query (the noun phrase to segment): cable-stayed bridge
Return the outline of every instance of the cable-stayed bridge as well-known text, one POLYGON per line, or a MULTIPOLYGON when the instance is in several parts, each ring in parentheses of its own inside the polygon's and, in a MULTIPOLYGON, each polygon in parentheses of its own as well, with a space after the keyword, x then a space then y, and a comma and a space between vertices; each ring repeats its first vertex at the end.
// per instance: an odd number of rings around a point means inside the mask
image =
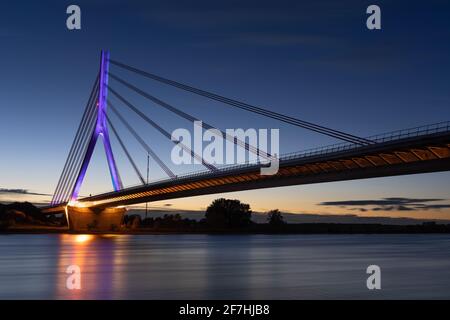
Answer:
POLYGON ((225 192, 335 181, 442 171, 450 170, 450 121, 364 138, 232 99, 153 74, 112 59, 107 51, 102 51, 99 73, 94 83, 89 99, 58 183, 50 206, 43 209, 44 213, 57 213, 73 206, 102 210, 109 208, 153 201, 225 192), (284 155, 272 154, 215 127, 208 123, 185 112, 138 87, 110 70, 110 65, 154 81, 239 109, 340 140, 340 144, 284 155), (256 161, 237 165, 221 166, 208 162, 197 152, 181 141, 172 140, 171 134, 121 93, 118 87, 124 87, 175 115, 193 123, 201 121, 204 129, 214 129, 224 139, 258 156, 256 161), (158 155, 149 143, 141 137, 120 109, 125 108, 134 113, 165 137, 204 166, 205 170, 177 176, 158 155), (79 198, 79 192, 98 138, 103 142, 114 191, 102 194, 79 198), (127 148, 127 142, 122 139, 113 121, 119 121, 168 177, 148 183, 127 148), (140 181, 141 185, 124 188, 110 143, 110 131, 114 136, 140 181), (273 175, 261 174, 261 169, 276 161, 280 169, 273 175), (120 105, 112 102, 109 96, 114 96, 120 105))

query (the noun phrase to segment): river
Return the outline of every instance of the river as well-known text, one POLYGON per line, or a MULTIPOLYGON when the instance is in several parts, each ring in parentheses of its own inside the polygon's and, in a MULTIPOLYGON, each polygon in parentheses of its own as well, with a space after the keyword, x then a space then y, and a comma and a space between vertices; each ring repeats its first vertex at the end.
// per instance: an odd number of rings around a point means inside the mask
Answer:
POLYGON ((48 235, 0 235, 0 299, 387 299, 450 298, 450 235, 113 235, 107 236, 52 234, 48 235), (381 269, 381 290, 368 290, 366 284, 367 275, 366 268, 370 265, 378 265, 381 269), (67 268, 72 265, 79 266, 81 289, 67 289, 67 268))

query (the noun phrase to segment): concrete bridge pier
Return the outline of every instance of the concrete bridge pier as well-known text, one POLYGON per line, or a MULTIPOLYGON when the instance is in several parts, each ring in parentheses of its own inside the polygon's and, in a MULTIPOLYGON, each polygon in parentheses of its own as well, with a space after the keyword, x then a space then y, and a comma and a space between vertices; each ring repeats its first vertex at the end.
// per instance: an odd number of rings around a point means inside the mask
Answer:
POLYGON ((119 231, 121 227, 126 209, 124 208, 110 208, 100 209, 83 207, 67 206, 65 210, 67 221, 68 219, 69 230, 74 231, 98 231, 102 232, 119 231))

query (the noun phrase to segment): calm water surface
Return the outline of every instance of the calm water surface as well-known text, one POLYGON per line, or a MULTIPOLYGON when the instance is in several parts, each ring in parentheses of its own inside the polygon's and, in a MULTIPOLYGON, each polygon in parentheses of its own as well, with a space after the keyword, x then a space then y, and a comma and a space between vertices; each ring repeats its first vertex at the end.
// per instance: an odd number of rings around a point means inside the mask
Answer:
POLYGON ((401 298, 411 299, 422 298, 450 298, 450 235, 207 235, 125 235, 104 237, 83 235, 0 235, 0 299, 206 299, 360 299, 401 298), (366 288, 366 267, 372 264, 380 265, 382 272, 382 290, 370 291, 366 288), (67 267, 75 264, 81 268, 82 290, 70 290, 66 289, 67 267))

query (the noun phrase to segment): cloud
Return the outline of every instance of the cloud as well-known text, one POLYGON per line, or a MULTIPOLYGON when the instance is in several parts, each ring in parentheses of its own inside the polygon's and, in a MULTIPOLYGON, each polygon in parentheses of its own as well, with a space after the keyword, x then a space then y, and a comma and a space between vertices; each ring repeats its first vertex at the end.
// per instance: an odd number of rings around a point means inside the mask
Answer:
POLYGON ((450 204, 436 204, 432 205, 427 205, 424 207, 423 208, 419 206, 416 208, 421 209, 427 210, 436 209, 445 209, 450 208, 450 204))
POLYGON ((397 207, 397 210, 402 211, 413 211, 414 209, 415 208, 411 208, 406 206, 401 205, 397 207))
POLYGON ((299 4, 294 2, 281 6, 270 1, 260 1, 254 3, 222 4, 211 3, 198 7, 190 3, 186 5, 180 5, 175 8, 168 6, 143 8, 137 13, 137 17, 147 23, 163 26, 165 30, 180 29, 183 33, 187 31, 195 32, 195 40, 190 39, 188 43, 198 46, 214 47, 219 46, 227 47, 231 45, 240 46, 244 45, 272 47, 300 45, 327 45, 339 43, 342 39, 338 36, 330 36, 328 32, 312 32, 316 23, 316 16, 318 15, 329 24, 334 21, 334 27, 339 26, 343 14, 347 15, 349 10, 341 5, 336 5, 332 0, 326 5, 299 4))
POLYGON ((441 201, 446 199, 426 198, 397 198, 393 197, 391 198, 387 198, 372 200, 352 200, 321 202, 319 205, 325 206, 358 206, 379 205, 398 205, 418 203, 429 202, 441 201))
POLYGON ((311 34, 290 34, 283 32, 284 33, 264 32, 243 32, 235 35, 230 35, 222 39, 222 44, 227 45, 231 44, 243 46, 244 45, 268 47, 294 46, 303 45, 307 46, 328 45, 336 42, 336 39, 331 37, 311 34))
POLYGON ((322 21, 328 22, 327 27, 337 28, 342 20, 349 17, 356 16, 360 12, 354 9, 360 7, 364 9, 359 0, 346 0, 354 4, 344 6, 339 2, 332 0, 310 1, 272 1, 268 0, 230 1, 213 1, 200 0, 192 2, 180 2, 175 6, 168 1, 162 1, 161 3, 141 4, 132 13, 146 21, 162 24, 166 27, 187 29, 195 27, 204 31, 207 28, 236 28, 246 26, 253 28, 269 27, 273 29, 282 26, 293 28, 298 27, 303 29, 322 21))
POLYGON ((431 198, 414 198, 392 197, 387 198, 368 200, 354 200, 332 201, 319 203, 320 206, 335 206, 352 210, 357 210, 363 212, 370 211, 412 211, 435 210, 446 209, 450 208, 450 204, 446 203, 442 204, 435 204, 434 202, 444 201, 447 199, 431 198))
POLYGON ((15 194, 28 195, 32 195, 49 196, 53 196, 50 194, 31 192, 26 189, 16 189, 4 188, 0 188, 0 195, 3 194, 15 194))
POLYGON ((261 7, 253 8, 222 7, 220 6, 198 9, 190 7, 186 8, 182 8, 178 7, 175 11, 173 8, 161 8, 157 9, 153 8, 139 12, 137 16, 146 21, 155 22, 171 28, 187 29, 198 29, 203 30, 205 28, 218 30, 224 28, 234 28, 238 26, 244 27, 249 25, 254 26, 260 26, 270 24, 284 24, 294 21, 298 21, 300 17, 298 15, 290 14, 282 10, 274 10, 268 11, 261 7))

